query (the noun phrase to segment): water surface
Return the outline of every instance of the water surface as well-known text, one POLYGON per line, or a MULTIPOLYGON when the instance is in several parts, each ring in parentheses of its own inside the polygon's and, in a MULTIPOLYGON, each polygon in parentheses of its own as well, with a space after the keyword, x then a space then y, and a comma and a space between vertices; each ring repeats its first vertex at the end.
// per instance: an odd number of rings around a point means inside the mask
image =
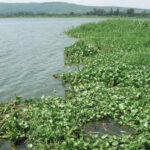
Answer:
POLYGON ((60 80, 57 80, 52 77, 53 74, 60 73, 69 70, 69 68, 64 66, 64 48, 74 43, 76 39, 70 38, 64 34, 64 31, 84 23, 100 21, 105 20, 98 18, 14 18, 8 19, 0 19, 0 101, 8 101, 15 98, 16 95, 21 95, 24 99, 30 97, 40 97, 43 95, 50 95, 56 89, 59 96, 64 96, 64 88, 63 88, 60 80))
POLYGON ((115 122, 114 121, 109 119, 110 120, 105 119, 107 120, 96 122, 91 122, 85 125, 84 129, 85 133, 90 134, 95 134, 99 136, 100 139, 103 135, 105 135, 106 134, 110 136, 117 136, 128 135, 132 134, 132 130, 128 127, 124 126, 120 126, 115 122))

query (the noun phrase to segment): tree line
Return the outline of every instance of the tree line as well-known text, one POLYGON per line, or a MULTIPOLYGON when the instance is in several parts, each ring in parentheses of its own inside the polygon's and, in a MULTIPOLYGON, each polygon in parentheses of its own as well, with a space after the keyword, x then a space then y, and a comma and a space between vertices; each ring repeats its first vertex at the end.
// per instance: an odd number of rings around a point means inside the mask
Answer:
POLYGON ((64 16, 69 16, 67 17, 72 16, 119 16, 136 17, 150 17, 150 13, 148 13, 145 11, 144 11, 140 13, 134 12, 136 11, 132 8, 130 8, 125 11, 120 11, 118 7, 116 10, 113 10, 111 7, 110 11, 107 11, 101 8, 96 9, 95 7, 93 10, 85 13, 80 14, 82 13, 69 12, 71 13, 67 14, 52 14, 41 12, 37 13, 31 12, 24 12, 10 13, 0 14, 0 17, 38 17, 36 16, 43 17, 50 17, 57 16, 55 17, 64 16))
POLYGON ((148 13, 145 11, 143 11, 139 13, 135 12, 136 11, 132 8, 130 8, 125 11, 120 11, 118 7, 116 10, 113 10, 111 7, 110 11, 105 11, 105 10, 101 8, 97 9, 95 8, 91 11, 86 13, 86 15, 90 15, 103 16, 123 16, 134 17, 138 16, 136 17, 150 17, 150 13, 148 13))

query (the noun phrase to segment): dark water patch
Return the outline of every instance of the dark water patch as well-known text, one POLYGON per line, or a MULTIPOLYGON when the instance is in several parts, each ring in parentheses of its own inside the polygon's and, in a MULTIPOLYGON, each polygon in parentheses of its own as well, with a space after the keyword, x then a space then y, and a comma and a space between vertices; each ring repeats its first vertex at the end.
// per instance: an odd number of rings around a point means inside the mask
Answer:
POLYGON ((27 150, 27 143, 22 143, 20 144, 16 146, 15 145, 15 150, 27 150))
POLYGON ((0 150, 12 150, 11 145, 8 141, 3 141, 5 140, 0 139, 0 150))
POLYGON ((27 150, 27 144, 26 143, 22 143, 16 146, 15 146, 8 141, 1 139, 0 140, 0 150, 27 150))
POLYGON ((85 133, 90 134, 97 134, 100 138, 104 135, 106 134, 111 136, 115 136, 130 135, 132 132, 131 128, 130 130, 129 127, 123 126, 118 125, 118 124, 111 120, 107 120, 105 121, 91 122, 85 125, 84 129, 85 133))

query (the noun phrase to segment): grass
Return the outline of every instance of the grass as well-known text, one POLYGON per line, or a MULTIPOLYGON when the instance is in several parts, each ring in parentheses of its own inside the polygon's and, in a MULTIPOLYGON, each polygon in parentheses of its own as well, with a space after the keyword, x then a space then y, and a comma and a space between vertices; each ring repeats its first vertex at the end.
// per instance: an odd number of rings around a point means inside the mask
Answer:
POLYGON ((66 73, 59 75, 67 89, 66 92, 66 98, 54 97, 55 98, 45 97, 37 99, 27 99, 24 104, 19 104, 20 98, 13 102, 3 103, 0 104, 0 126, 0 137, 4 138, 8 138, 15 144, 26 141, 29 149, 38 150, 56 149, 64 150, 77 149, 82 150, 86 149, 91 150, 105 149, 118 150, 127 150, 150 149, 150 71, 150 23, 146 21, 116 20, 109 20, 105 22, 84 24, 67 32, 68 36, 80 38, 75 44, 65 49, 66 61, 66 65, 76 64, 85 66, 78 69, 74 72, 66 73), (108 118, 118 123, 116 124, 127 126, 131 128, 133 133, 129 135, 124 135, 120 137, 115 136, 103 135, 101 139, 96 135, 88 134, 84 132, 84 125, 93 121, 102 121, 108 118))

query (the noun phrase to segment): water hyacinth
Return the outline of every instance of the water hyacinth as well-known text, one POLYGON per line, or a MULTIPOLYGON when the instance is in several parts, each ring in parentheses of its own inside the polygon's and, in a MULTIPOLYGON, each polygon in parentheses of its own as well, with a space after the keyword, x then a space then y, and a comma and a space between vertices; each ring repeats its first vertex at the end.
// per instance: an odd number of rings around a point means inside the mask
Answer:
POLYGON ((29 99, 24 102, 24 104, 20 104, 18 100, 0 104, 0 137, 10 139, 15 145, 26 141, 28 149, 37 150, 46 149, 68 150, 73 149, 86 150, 109 149, 113 150, 120 149, 125 150, 143 149, 147 150, 150 149, 150 94, 150 40, 150 23, 146 21, 116 20, 110 20, 99 23, 91 23, 82 25, 67 32, 69 36, 81 38, 75 44, 65 49, 66 63, 68 65, 75 64, 84 66, 73 72, 66 73, 56 76, 61 78, 66 88, 66 98, 56 97, 45 97, 34 99, 29 99), (104 135, 100 138, 96 135, 87 133, 84 129, 85 125, 91 122, 104 121, 109 118, 117 124, 122 126, 126 126, 133 131, 129 134, 123 134, 120 136, 104 135))

